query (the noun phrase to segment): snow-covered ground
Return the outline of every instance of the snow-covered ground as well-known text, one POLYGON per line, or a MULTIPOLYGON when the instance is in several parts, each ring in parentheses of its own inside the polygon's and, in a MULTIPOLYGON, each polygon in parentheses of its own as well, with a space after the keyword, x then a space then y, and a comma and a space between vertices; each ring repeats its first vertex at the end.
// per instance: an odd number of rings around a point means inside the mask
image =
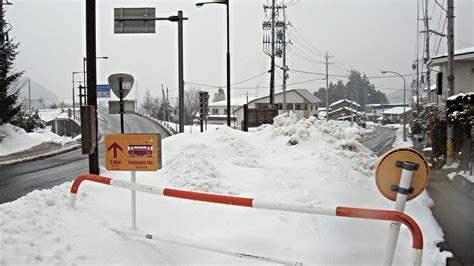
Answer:
MULTIPOLYGON (((67 142, 72 140, 72 138, 63 136, 59 136, 52 132, 50 126, 48 126, 44 129, 38 129, 34 132, 27 133, 26 131, 18 127, 8 124, 0 125, 0 134, 5 135, 5 137, 0 144, 0 156, 6 156, 10 154, 27 150, 35 146, 45 143, 56 143, 62 145, 67 142)), ((39 109, 38 114, 43 121, 48 122, 53 120, 58 117, 67 117, 67 114, 60 109, 39 109)))
MULTIPOLYGON (((377 159, 357 141, 359 129, 350 126, 348 122, 323 121, 289 118, 279 116, 273 126, 263 126, 253 132, 243 132, 224 127, 197 134, 183 133, 163 140, 163 168, 156 172, 137 172, 137 183, 211 193, 249 197, 284 203, 293 203, 310 206, 320 205, 386 209, 393 209, 394 203, 384 198, 377 190, 374 179, 374 169, 377 159), (290 140, 299 144, 289 146, 290 140)), ((126 230, 130 227, 130 191, 94 183, 85 182, 80 188, 75 209, 68 206, 70 182, 47 190, 35 191, 13 202, 0 205, 0 264, 44 264, 53 265, 76 264, 211 264, 221 265, 266 263, 173 244, 151 241, 117 233, 114 228, 126 230)), ((381 264, 389 226, 388 222, 289 213, 228 206, 166 198, 151 194, 137 193, 137 217, 138 231, 173 239, 183 239, 233 251, 313 264, 381 264)), ((443 240, 443 233, 431 214, 432 201, 425 192, 408 203, 405 211, 419 223, 424 235, 423 265, 444 265, 449 252, 441 252, 435 245, 443 240)), ((394 264, 409 264, 411 256, 411 236, 409 230, 402 226, 395 257, 394 264)), ((108 172, 103 170, 102 175, 124 180, 130 180, 129 172, 108 172)))
POLYGON ((0 132, 6 136, 0 144, 0 156, 6 156, 6 155, 22 151, 43 143, 48 142, 63 143, 66 141, 71 140, 71 138, 62 137, 55 134, 47 129, 40 129, 34 132, 27 133, 26 131, 20 128, 13 126, 9 124, 0 125, 0 132))

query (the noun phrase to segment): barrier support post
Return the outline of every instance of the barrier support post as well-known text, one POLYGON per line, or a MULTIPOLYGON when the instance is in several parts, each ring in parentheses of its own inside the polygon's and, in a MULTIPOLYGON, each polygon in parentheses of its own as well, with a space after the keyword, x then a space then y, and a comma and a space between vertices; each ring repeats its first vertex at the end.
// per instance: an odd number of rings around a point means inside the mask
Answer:
MULTIPOLYGON (((417 169, 417 165, 407 162, 397 162, 397 167, 402 168, 401 178, 399 184, 391 187, 393 191, 397 192, 397 195, 394 210, 400 212, 404 212, 407 200, 408 194, 410 193, 411 189, 410 189, 413 171, 417 169)), ((383 265, 392 265, 398 239, 400 228, 400 222, 392 222, 390 225, 389 234, 383 260, 383 265)))
MULTIPOLYGON (((131 230, 136 231, 136 192, 135 190, 131 190, 131 230)), ((136 183, 136 173, 135 171, 131 171, 131 182, 132 184, 136 183)))

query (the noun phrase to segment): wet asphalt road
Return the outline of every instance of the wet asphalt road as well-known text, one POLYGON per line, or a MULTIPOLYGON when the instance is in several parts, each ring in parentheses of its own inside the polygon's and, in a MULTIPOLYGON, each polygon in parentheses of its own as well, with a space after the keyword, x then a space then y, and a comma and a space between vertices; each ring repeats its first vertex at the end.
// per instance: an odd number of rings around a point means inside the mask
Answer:
MULTIPOLYGON (((88 160, 86 155, 82 155, 81 148, 73 151, 40 160, 28 162, 7 166, 0 166, 0 204, 16 200, 18 198, 23 196, 32 191, 42 189, 47 189, 65 182, 70 181, 80 174, 88 172, 88 160)), ((168 133, 156 123, 148 119, 138 115, 124 115, 125 133, 160 133, 163 139, 168 136, 168 133)), ((102 136, 113 133, 120 133, 120 119, 119 115, 109 115, 106 110, 99 110, 99 129, 102 136)), ((104 155, 103 148, 103 139, 99 143, 99 157, 100 165, 103 165, 104 155)))
POLYGON ((453 252, 454 257, 448 260, 448 265, 474 265, 474 183, 470 182, 461 176, 455 176, 452 180, 447 177, 448 173, 447 169, 443 169, 432 172, 428 186, 428 191, 435 204, 432 208, 433 214, 445 234, 445 241, 439 245, 442 249, 453 252))
POLYGON ((393 144, 395 140, 395 134, 396 130, 391 128, 383 127, 377 127, 375 131, 369 134, 364 138, 359 140, 363 145, 374 152, 377 156, 381 156, 387 151, 391 149, 393 144))

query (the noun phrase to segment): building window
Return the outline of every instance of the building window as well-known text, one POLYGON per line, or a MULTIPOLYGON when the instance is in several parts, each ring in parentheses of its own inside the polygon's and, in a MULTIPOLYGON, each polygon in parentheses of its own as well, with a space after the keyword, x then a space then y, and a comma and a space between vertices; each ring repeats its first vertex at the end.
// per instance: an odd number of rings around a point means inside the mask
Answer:
POLYGON ((218 115, 219 114, 218 109, 212 109, 212 115, 218 115))
POLYGON ((227 115, 227 109, 224 109, 224 115, 227 115))
POLYGON ((305 103, 295 103, 295 110, 307 110, 307 104, 305 103))
POLYGON ((256 103, 255 105, 256 109, 269 109, 269 103, 256 103))

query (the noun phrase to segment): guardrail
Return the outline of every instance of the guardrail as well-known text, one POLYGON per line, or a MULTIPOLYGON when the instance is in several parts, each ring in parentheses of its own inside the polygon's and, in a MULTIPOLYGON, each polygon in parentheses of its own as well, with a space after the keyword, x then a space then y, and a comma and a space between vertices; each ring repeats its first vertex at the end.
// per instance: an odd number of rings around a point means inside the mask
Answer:
POLYGON ((337 206, 336 207, 320 206, 307 206, 284 203, 278 203, 262 200, 250 198, 220 195, 158 187, 124 181, 107 177, 88 174, 84 174, 77 177, 73 183, 70 192, 70 206, 75 207, 77 193, 82 182, 89 181, 132 190, 164 196, 190 200, 254 208, 272 210, 332 216, 390 221, 404 224, 410 230, 412 237, 412 259, 413 265, 421 265, 423 249, 423 237, 422 232, 417 223, 409 216, 402 212, 386 210, 369 209, 337 206))

